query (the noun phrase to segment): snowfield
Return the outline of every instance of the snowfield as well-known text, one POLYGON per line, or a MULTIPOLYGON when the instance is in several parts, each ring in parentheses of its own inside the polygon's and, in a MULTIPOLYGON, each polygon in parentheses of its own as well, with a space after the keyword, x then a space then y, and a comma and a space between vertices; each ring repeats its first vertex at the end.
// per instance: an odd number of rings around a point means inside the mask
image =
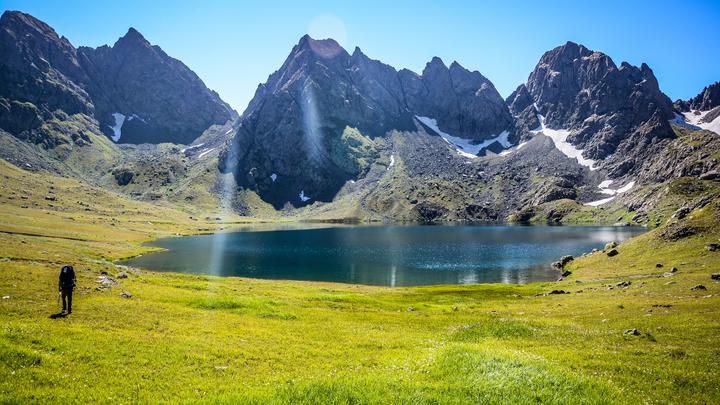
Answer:
POLYGON ((473 140, 461 138, 447 133, 439 129, 436 119, 427 117, 415 116, 419 121, 439 135, 449 144, 455 147, 458 153, 462 156, 467 157, 472 159, 478 157, 479 152, 483 149, 495 142, 500 143, 505 148, 509 148, 513 145, 508 141, 509 132, 506 130, 494 137, 477 144, 472 144, 473 140))
POLYGON ((603 199, 590 202, 584 205, 596 207, 612 201, 615 197, 613 197, 615 196, 603 199))
POLYGON ((120 113, 113 113, 112 115, 115 121, 115 126, 108 126, 113 130, 113 135, 111 138, 115 143, 119 142, 122 134, 121 132, 126 116, 120 113))
POLYGON ((302 202, 306 202, 306 201, 310 200, 310 197, 305 195, 304 190, 301 190, 300 194, 299 192, 299 197, 302 202))
POLYGON ((536 134, 540 134, 541 133, 551 138, 556 148, 568 157, 576 159, 580 165, 588 167, 591 171, 596 170, 595 161, 590 159, 585 158, 582 156, 583 150, 578 149, 573 145, 566 141, 571 132, 567 130, 559 129, 551 129, 546 127, 544 115, 538 114, 537 116, 540 123, 539 129, 531 131, 536 134))
POLYGON ((596 207, 602 205, 611 201, 619 194, 625 193, 633 188, 635 184, 635 181, 630 181, 625 185, 617 189, 610 189, 609 187, 613 182, 613 180, 605 180, 597 186, 601 189, 600 193, 610 195, 611 197, 606 198, 590 202, 584 205, 596 207))
POLYGON ((708 123, 706 122, 701 122, 703 119, 711 110, 699 112, 696 115, 695 112, 685 112, 682 116, 677 114, 673 120, 669 121, 674 124, 692 128, 693 129, 704 129, 720 135, 720 116, 708 123))

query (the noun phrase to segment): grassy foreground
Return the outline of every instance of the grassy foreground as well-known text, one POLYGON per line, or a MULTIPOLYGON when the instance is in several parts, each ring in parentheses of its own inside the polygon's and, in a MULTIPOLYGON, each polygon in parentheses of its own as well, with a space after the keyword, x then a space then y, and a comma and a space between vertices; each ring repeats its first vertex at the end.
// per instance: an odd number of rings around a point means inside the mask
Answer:
POLYGON ((709 277, 720 270, 720 252, 707 251, 704 246, 720 238, 718 200, 682 219, 622 244, 614 258, 599 252, 574 261, 569 267, 573 275, 558 283, 391 288, 156 273, 114 266, 110 261, 141 252, 141 242, 161 236, 218 230, 228 225, 192 219, 180 211, 132 201, 70 181, 21 171, 3 163, 0 199, 0 340, 0 403, 56 402, 107 403, 199 402, 302 403, 495 403, 499 402, 604 403, 720 403, 718 360, 720 356, 720 285, 709 277), (56 284, 60 264, 74 263, 79 279, 72 316, 50 319, 58 310, 56 284), (679 228, 692 229, 695 234, 672 242, 661 236, 679 228), (120 285, 98 291, 100 272, 108 272, 120 285), (623 334, 636 327, 640 335, 623 334), (564 290, 569 294, 548 294, 553 290, 564 290), (678 271, 662 277, 673 265, 678 271), (121 298, 121 292, 131 292, 132 298, 121 298), (44 198, 55 190, 55 201, 44 198), (701 283, 706 290, 690 290, 701 283))

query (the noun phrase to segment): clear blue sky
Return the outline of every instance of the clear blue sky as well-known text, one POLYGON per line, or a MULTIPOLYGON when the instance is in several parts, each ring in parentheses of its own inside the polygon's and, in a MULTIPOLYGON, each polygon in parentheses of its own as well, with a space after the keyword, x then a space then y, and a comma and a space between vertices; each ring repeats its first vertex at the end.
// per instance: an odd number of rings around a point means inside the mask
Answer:
POLYGON ((399 68, 406 67, 419 73, 433 56, 439 56, 448 64, 454 60, 471 70, 478 70, 492 80, 502 95, 507 96, 518 84, 523 83, 543 52, 570 40, 609 54, 616 62, 627 61, 636 66, 645 61, 654 70, 662 89, 673 99, 694 97, 704 86, 720 79, 720 0, 672 1, 515 1, 486 2, 478 1, 358 1, 353 3, 342 1, 179 1, 106 1, 0 0, 0 8, 27 12, 48 23, 75 45, 96 46, 113 43, 132 26, 139 30, 151 43, 159 45, 170 55, 183 61, 240 113, 245 108, 259 83, 280 66, 292 47, 304 33, 310 33, 314 37, 334 37, 350 52, 357 45, 369 56, 399 68))

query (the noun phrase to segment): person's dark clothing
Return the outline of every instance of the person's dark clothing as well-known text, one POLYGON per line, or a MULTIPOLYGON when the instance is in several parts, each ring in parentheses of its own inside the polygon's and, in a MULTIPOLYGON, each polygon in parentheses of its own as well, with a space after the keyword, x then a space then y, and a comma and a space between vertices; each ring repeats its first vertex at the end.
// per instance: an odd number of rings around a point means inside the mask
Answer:
POLYGON ((72 309, 72 296, 73 290, 76 284, 76 279, 73 267, 71 266, 63 266, 63 267, 60 273, 59 282, 59 289, 61 293, 63 306, 63 311, 67 310, 68 313, 71 313, 72 309))
POLYGON ((61 292, 63 308, 63 312, 67 309, 68 314, 72 312, 72 297, 73 289, 62 289, 61 292))

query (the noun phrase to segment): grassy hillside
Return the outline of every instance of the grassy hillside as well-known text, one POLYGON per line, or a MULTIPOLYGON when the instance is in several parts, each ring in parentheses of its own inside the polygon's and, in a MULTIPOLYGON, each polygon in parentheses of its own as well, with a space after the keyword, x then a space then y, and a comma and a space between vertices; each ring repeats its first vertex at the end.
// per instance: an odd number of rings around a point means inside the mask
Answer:
POLYGON ((141 242, 161 236, 216 231, 233 225, 196 219, 177 209, 133 201, 71 180, 25 172, 3 162, 0 166, 0 298, 0 335, 0 402, 236 402, 359 403, 382 402, 444 403, 495 402, 611 403, 712 403, 720 401, 717 366, 720 343, 720 286, 709 274, 720 271, 720 254, 704 248, 720 238, 720 207, 717 201, 619 246, 614 258, 600 252, 575 260, 568 268, 573 273, 562 282, 524 285, 492 285, 391 288, 156 273, 112 265, 110 261, 143 251, 141 242), (73 262, 79 277, 73 315, 51 319, 59 310, 56 287, 59 265, 73 262), (98 289, 103 271, 120 283, 108 289, 98 289), (640 335, 624 334, 635 327, 640 335), (691 290, 700 283, 706 290, 691 290), (550 294, 557 289, 569 294, 550 294))

